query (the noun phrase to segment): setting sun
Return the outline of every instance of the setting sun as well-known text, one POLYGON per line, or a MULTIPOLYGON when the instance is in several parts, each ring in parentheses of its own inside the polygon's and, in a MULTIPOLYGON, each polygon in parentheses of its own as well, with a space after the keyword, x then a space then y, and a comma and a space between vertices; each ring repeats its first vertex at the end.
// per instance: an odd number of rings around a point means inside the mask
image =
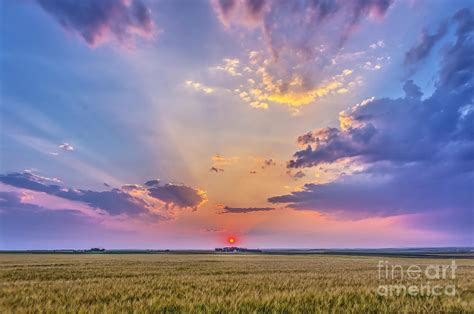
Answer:
POLYGON ((230 244, 234 244, 236 241, 235 237, 230 237, 229 236, 228 241, 230 244))

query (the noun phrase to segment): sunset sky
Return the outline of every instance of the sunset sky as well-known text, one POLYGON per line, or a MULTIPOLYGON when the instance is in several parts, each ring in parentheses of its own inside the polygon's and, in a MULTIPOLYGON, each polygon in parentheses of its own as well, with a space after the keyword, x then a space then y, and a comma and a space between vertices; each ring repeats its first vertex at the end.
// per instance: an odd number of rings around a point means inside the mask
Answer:
POLYGON ((0 249, 106 248, 205 249, 227 245, 228 237, 236 237, 234 245, 255 248, 316 248, 441 246, 473 246, 474 233, 474 10, 472 1, 410 0, 273 0, 102 0, 25 0, 0 2, 0 249))

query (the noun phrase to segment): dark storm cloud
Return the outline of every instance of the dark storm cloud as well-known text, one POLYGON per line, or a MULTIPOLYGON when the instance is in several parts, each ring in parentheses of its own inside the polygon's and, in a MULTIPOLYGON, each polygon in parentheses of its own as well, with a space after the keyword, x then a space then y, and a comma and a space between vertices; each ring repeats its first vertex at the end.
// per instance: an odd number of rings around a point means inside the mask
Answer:
POLYGON ((290 169, 318 166, 324 164, 336 165, 343 159, 363 168, 327 184, 306 184, 303 190, 280 196, 271 197, 269 201, 273 203, 287 203, 291 208, 311 209, 328 213, 343 212, 345 216, 362 217, 381 216, 449 210, 459 220, 472 219, 474 180, 474 80, 474 50, 472 10, 462 10, 455 15, 457 22, 456 40, 442 53, 436 88, 432 95, 422 100, 422 93, 413 81, 407 81, 404 86, 405 97, 395 99, 385 98, 364 102, 340 114, 340 128, 321 128, 298 137, 298 143, 306 148, 294 154, 294 159, 289 161, 287 165, 290 169))
POLYGON ((221 208, 222 210, 221 214, 222 213, 244 213, 255 212, 270 211, 275 210, 275 208, 269 207, 250 207, 248 208, 234 207, 225 206, 221 208))
POLYGON ((151 12, 141 0, 132 0, 128 1, 124 0, 82 0, 78 1, 74 0, 36 0, 41 7, 58 21, 63 28, 79 35, 91 46, 95 46, 105 41, 112 39, 124 44, 131 40, 133 40, 135 36, 148 37, 152 36, 155 31, 154 23, 151 16, 151 12))
POLYGON ((69 200, 84 203, 93 208, 103 210, 112 215, 126 214, 132 216, 146 214, 150 214, 150 208, 153 204, 149 204, 144 199, 137 196, 133 192, 139 191, 169 206, 176 206, 182 208, 187 207, 196 208, 207 199, 204 192, 182 185, 174 185, 168 184, 163 186, 159 186, 157 180, 148 181, 145 186, 137 185, 127 185, 119 189, 113 189, 106 191, 97 191, 78 189, 65 188, 55 184, 49 184, 48 180, 28 172, 21 173, 12 173, 4 175, 0 175, 0 182, 15 187, 45 193, 69 200))

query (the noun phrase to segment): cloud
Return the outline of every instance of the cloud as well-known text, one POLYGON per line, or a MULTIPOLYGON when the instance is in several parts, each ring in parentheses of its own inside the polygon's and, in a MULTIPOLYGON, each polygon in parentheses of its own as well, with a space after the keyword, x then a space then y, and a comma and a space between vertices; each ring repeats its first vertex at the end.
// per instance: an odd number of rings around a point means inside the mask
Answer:
POLYGON ((157 180, 148 181, 145 185, 126 185, 119 189, 115 188, 107 191, 98 191, 79 189, 73 189, 60 186, 56 184, 51 184, 49 179, 27 172, 11 173, 0 176, 0 182, 15 187, 39 192, 43 192, 57 197, 86 204, 92 208, 101 210, 111 215, 116 215, 125 214, 129 216, 134 216, 147 215, 169 217, 174 215, 167 210, 174 208, 189 208, 196 209, 207 200, 206 192, 181 185, 167 184, 160 186, 157 180))
MULTIPOLYGON (((423 162, 445 157, 454 158, 463 158, 465 149, 469 150, 471 137, 468 121, 471 117, 471 112, 465 116, 461 115, 462 108, 470 107, 470 100, 469 89, 462 93, 451 92, 446 88, 439 88, 431 97, 424 100, 419 99, 422 94, 417 86, 411 81, 407 81, 404 86, 406 94, 404 98, 394 99, 383 98, 374 100, 364 105, 357 105, 348 112, 342 112, 339 118, 340 124, 339 128, 328 127, 314 130, 298 137, 298 143, 306 148, 295 153, 294 158, 287 163, 288 168, 312 167, 325 163, 332 163, 344 158, 355 158, 360 162, 374 162, 383 161, 404 163, 411 162, 423 162)), ((461 84, 458 89, 462 88, 461 84)))
POLYGON ((186 86, 187 86, 195 90, 195 91, 199 91, 204 93, 206 94, 210 94, 214 92, 215 90, 214 88, 210 87, 198 82, 195 82, 191 80, 188 80, 185 82, 186 86))
MULTIPOLYGON (((22 194, 14 192, 4 192, 0 191, 0 230, 2 247, 9 243, 8 239, 13 242, 18 241, 21 233, 29 233, 33 238, 42 235, 45 230, 52 230, 60 228, 64 233, 87 220, 87 217, 83 216, 80 211, 66 209, 62 210, 52 210, 34 204, 22 202, 22 194), (66 222, 71 222, 71 224, 64 225, 66 222), (36 230, 39 232, 34 232, 36 230)), ((54 235, 59 237, 59 234, 54 235)))
POLYGON ((293 173, 291 169, 290 169, 286 172, 288 176, 289 176, 295 180, 301 179, 302 178, 306 176, 305 172, 299 170, 294 173, 293 173))
POLYGON ((207 201, 207 196, 205 192, 201 190, 195 189, 184 185, 170 184, 166 184, 163 186, 156 186, 148 188, 148 193, 150 196, 160 200, 164 202, 169 206, 173 207, 176 206, 182 208, 191 208, 195 210, 207 201))
POLYGON ((383 40, 379 40, 379 41, 373 43, 368 46, 372 49, 384 48, 385 46, 385 42, 383 40))
POLYGON ((309 104, 315 101, 316 99, 324 97, 331 93, 338 90, 342 87, 342 83, 338 81, 330 81, 317 87, 308 89, 302 86, 300 90, 297 88, 287 89, 283 89, 277 85, 268 85, 266 86, 270 92, 264 99, 277 103, 286 104, 293 107, 297 107, 309 104))
POLYGON ((369 61, 368 61, 364 64, 363 68, 367 70, 374 71, 380 70, 381 69, 381 65, 376 63, 374 64, 373 62, 369 61))
POLYGON ((277 64, 269 59, 265 59, 257 51, 252 51, 249 55, 249 70, 244 72, 243 76, 244 80, 240 80, 239 87, 233 90, 242 100, 254 108, 267 109, 270 103, 283 104, 288 106, 294 110, 302 106, 307 105, 330 95, 349 93, 360 82, 361 78, 356 78, 357 84, 351 81, 351 77, 354 71, 350 69, 344 69, 324 79, 311 77, 315 73, 300 69, 299 66, 293 67, 281 66, 277 64))
POLYGON ((127 239, 130 235, 129 231, 121 229, 112 230, 104 225, 98 220, 88 216, 78 210, 70 209, 66 208, 62 209, 58 208, 54 209, 31 203, 29 198, 23 193, 0 191, 0 248, 5 250, 14 249, 49 249, 82 248, 101 245, 106 238, 108 243, 116 242, 117 246, 124 245, 122 241, 127 239), (68 247, 63 247, 66 242, 68 247), (85 233, 89 236, 84 238, 85 233))
MULTIPOLYGON (((291 112, 298 113, 300 107, 314 102, 330 95, 343 95, 349 93, 357 86, 356 82, 345 81, 345 76, 350 74, 336 74, 340 66, 335 64, 343 46, 364 19, 380 19, 384 17, 393 1, 389 0, 363 0, 347 1, 339 0, 329 1, 325 0, 307 1, 251 1, 227 0, 225 1, 212 1, 212 5, 218 17, 229 31, 237 30, 236 35, 242 38, 241 30, 248 30, 253 34, 255 30, 260 31, 267 47, 266 51, 251 50, 247 65, 240 59, 238 75, 242 75, 239 86, 233 90, 240 98, 254 108, 266 109, 273 103, 288 105, 291 112), (334 54, 334 58, 327 57, 334 54)), ((381 70, 381 62, 375 61, 364 66, 372 70, 381 70)), ((375 42, 375 47, 384 47, 384 41, 375 42)))
POLYGON ((267 160, 263 160, 263 162, 261 168, 264 169, 268 167, 275 166, 276 164, 276 162, 272 159, 265 159, 267 160))
POLYGON ((218 165, 229 165, 235 163, 239 161, 239 157, 226 157, 219 154, 217 154, 211 157, 211 159, 212 163, 218 165))
POLYGON ((381 19, 390 7, 392 0, 363 0, 347 1, 339 0, 329 1, 325 0, 307 1, 280 1, 248 0, 244 1, 236 0, 212 0, 212 5, 220 21, 227 27, 232 26, 250 28, 260 28, 273 55, 277 58, 283 48, 289 48, 308 56, 313 55, 316 46, 313 41, 325 35, 329 38, 336 38, 336 45, 339 45, 347 39, 354 28, 361 20, 368 17, 381 19), (339 30, 334 34, 334 29, 339 30))
POLYGON ((216 70, 225 72, 232 76, 242 76, 242 74, 238 72, 240 64, 240 61, 237 59, 224 58, 226 59, 223 59, 223 65, 215 66, 217 67, 212 67, 211 70, 216 70))
POLYGON ((287 105, 294 108, 309 104, 316 100, 335 93, 346 93, 350 91, 344 87, 346 76, 350 75, 352 71, 342 73, 334 76, 330 79, 324 80, 318 85, 313 88, 312 84, 299 74, 293 74, 290 79, 283 79, 288 75, 276 76, 270 73, 266 67, 260 67, 256 73, 258 76, 258 86, 250 86, 248 92, 239 90, 241 98, 255 108, 268 108, 268 103, 270 102, 287 105))
POLYGON ((349 217, 390 216, 394 215, 448 211, 459 221, 472 218, 472 209, 474 205, 472 190, 474 179, 474 107, 472 101, 474 96, 473 63, 474 47, 473 36, 472 11, 463 9, 455 15, 458 22, 458 29, 455 40, 443 52, 435 90, 432 95, 422 100, 422 91, 412 80, 404 83, 405 96, 397 99, 385 98, 366 100, 339 115, 339 128, 331 127, 317 129, 300 136, 297 141, 304 149, 297 151, 287 165, 289 169, 334 165, 345 162, 358 167, 356 171, 340 176, 332 182, 306 184, 302 190, 269 198, 271 203, 285 203, 292 208, 307 209, 349 217))
POLYGON ((288 162, 287 165, 290 168, 299 168, 316 166, 323 163, 331 163, 343 158, 358 156, 363 154, 368 145, 363 145, 368 143, 378 130, 370 123, 357 129, 351 128, 346 131, 335 128, 328 127, 315 130, 298 137, 298 143, 302 145, 307 145, 306 149, 299 151, 294 154, 295 159, 288 162))
POLYGON ((12 173, 4 175, 0 175, 0 182, 16 187, 45 193, 74 201, 85 203, 93 208, 101 209, 112 215, 116 215, 125 213, 131 215, 135 215, 147 212, 146 205, 143 201, 134 198, 127 193, 117 189, 107 191, 99 192, 88 190, 82 190, 63 188, 61 186, 48 184, 49 181, 32 173, 23 172, 21 173, 12 173))
MULTIPOLYGON (((449 21, 442 22, 439 26, 437 32, 430 34, 428 33, 427 29, 423 29, 420 36, 419 42, 405 53, 405 66, 415 66, 427 58, 431 53, 436 44, 446 35, 450 27, 457 27, 455 35, 457 38, 457 43, 449 49, 451 54, 464 53, 465 55, 456 56, 466 62, 473 61, 467 56, 472 52, 464 46, 465 41, 469 41, 474 28, 474 14, 472 9, 466 8, 458 11, 454 15, 449 21)), ((452 56, 451 58, 445 58, 444 61, 449 62, 453 61, 455 64, 456 57, 452 56)), ((444 65, 444 71, 453 72, 453 69, 449 69, 449 66, 444 65)), ((443 76, 444 76, 442 72, 440 80, 447 81, 443 76)), ((465 77, 469 73, 464 73, 465 77)))
POLYGON ((241 213, 258 212, 262 212, 275 210, 275 208, 269 207, 251 207, 245 208, 237 207, 221 206, 223 205, 217 207, 220 209, 222 209, 222 214, 229 213, 241 213))
POLYGON ((313 210, 347 219, 359 219, 379 216, 382 217, 418 213, 429 213, 447 210, 452 211, 452 215, 461 220, 470 218, 474 199, 471 191, 474 178, 473 172, 464 172, 463 168, 469 165, 457 165, 452 162, 429 166, 421 164, 394 166, 376 165, 365 171, 348 176, 344 176, 337 180, 326 184, 305 184, 301 191, 294 191, 289 194, 268 198, 270 203, 287 203, 291 208, 313 210))
POLYGON ((428 57, 436 43, 440 41, 444 36, 447 32, 449 24, 446 22, 441 24, 436 32, 432 34, 429 34, 427 28, 423 29, 418 43, 405 53, 405 62, 404 60, 405 65, 416 64, 428 57))
POLYGON ((420 89, 414 82, 413 80, 409 80, 404 84, 403 89, 404 91, 407 99, 415 99, 420 100, 423 95, 423 94, 420 89))
POLYGON ((211 173, 213 171, 217 173, 219 172, 223 172, 225 170, 221 168, 219 168, 212 166, 210 169, 211 173))
POLYGON ((37 3, 49 14, 56 19, 65 30, 73 33, 81 37, 89 46, 94 47, 106 42, 115 41, 125 46, 130 46, 134 42, 136 38, 143 38, 147 39, 152 38, 157 31, 149 8, 140 0, 83 0, 79 1, 71 0, 37 0, 37 3))
POLYGON ((228 26, 232 23, 237 23, 241 25, 252 26, 258 23, 262 16, 263 11, 265 8, 265 0, 211 0, 211 3, 220 21, 226 26, 228 26))
POLYGON ((216 228, 209 227, 207 228, 203 228, 202 231, 209 233, 220 233, 227 232, 227 230, 226 229, 216 228))
POLYGON ((160 184, 160 180, 156 179, 152 179, 154 180, 150 180, 146 182, 145 181, 145 186, 149 187, 158 186, 160 184))
POLYGON ((68 143, 63 143, 57 146, 59 147, 59 148, 65 151, 74 151, 75 149, 76 148, 72 145, 68 143))
MULTIPOLYGON (((39 206, 34 204, 28 203, 24 203, 23 200, 23 195, 19 193, 14 192, 10 192, 0 191, 0 209, 1 207, 0 213, 3 213, 3 211, 17 208, 18 207, 22 207, 23 209, 32 210, 40 210, 43 209, 39 206)), ((77 213, 80 214, 79 210, 77 213)))
POLYGON ((466 8, 457 12, 452 19, 457 26, 456 33, 456 42, 452 45, 448 47, 441 64, 441 68, 439 82, 438 84, 447 88, 458 88, 462 86, 466 89, 472 89, 472 72, 474 61, 474 46, 472 37, 474 32, 474 10, 466 8))

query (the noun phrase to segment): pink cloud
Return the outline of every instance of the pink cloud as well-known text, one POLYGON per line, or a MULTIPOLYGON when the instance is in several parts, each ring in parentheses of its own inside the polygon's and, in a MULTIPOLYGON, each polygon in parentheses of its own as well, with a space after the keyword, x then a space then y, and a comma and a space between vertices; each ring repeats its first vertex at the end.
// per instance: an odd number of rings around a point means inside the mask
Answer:
POLYGON ((126 47, 133 46, 137 38, 152 39, 157 32, 156 27, 151 15, 151 10, 140 0, 103 0, 99 1, 91 0, 83 0, 79 1, 69 0, 36 0, 43 9, 57 20, 64 29, 82 38, 89 46, 94 47, 107 42, 117 42, 121 45, 126 47))
POLYGON ((328 31, 324 26, 329 23, 333 25, 328 29, 337 29, 340 34, 330 34, 328 38, 336 40, 336 47, 346 40, 355 27, 365 18, 382 19, 394 0, 360 0, 348 1, 344 0, 324 1, 310 1, 306 2, 288 1, 242 0, 211 0, 211 4, 219 19, 226 27, 235 26, 252 27, 260 27, 273 53, 277 53, 281 45, 289 46, 293 49, 300 51, 307 49, 306 45, 308 41, 328 31))

